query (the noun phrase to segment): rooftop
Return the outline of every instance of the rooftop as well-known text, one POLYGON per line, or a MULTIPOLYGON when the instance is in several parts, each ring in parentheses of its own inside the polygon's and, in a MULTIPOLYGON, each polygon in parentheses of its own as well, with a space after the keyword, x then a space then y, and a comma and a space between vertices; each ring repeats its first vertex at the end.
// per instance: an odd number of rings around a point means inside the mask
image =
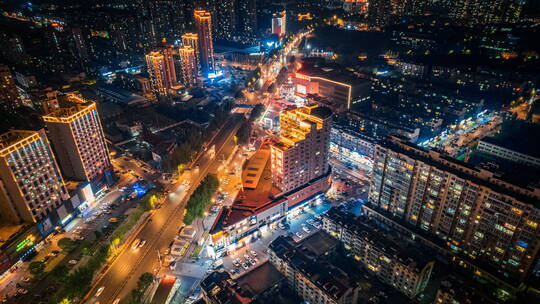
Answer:
MULTIPOLYGON (((260 174, 259 180, 255 188, 243 188, 237 195, 231 207, 223 208, 218 215, 211 230, 211 233, 215 233, 219 231, 223 228, 234 224, 254 214, 262 212, 283 202, 285 198, 274 199, 274 196, 278 195, 280 191, 272 185, 271 172, 271 162, 266 160, 264 168, 260 174)), ((263 146, 260 150, 265 154, 270 152, 267 146, 263 146)), ((248 162, 247 166, 248 170, 250 162, 248 162)), ((258 157, 256 153, 253 157, 258 157)))
POLYGON ((538 177, 532 176, 526 187, 517 184, 524 185, 523 181, 518 181, 514 180, 508 175, 502 175, 490 170, 473 165, 439 153, 435 151, 421 148, 411 143, 392 137, 381 145, 395 152, 407 155, 412 158, 443 170, 462 178, 472 181, 476 184, 490 188, 499 193, 514 197, 524 203, 538 206, 540 201, 540 187, 538 187, 538 177), (511 184, 507 186, 503 183, 511 184))
POLYGON ((387 254, 396 258, 401 263, 413 269, 419 273, 427 264, 433 260, 424 254, 416 244, 400 239, 394 238, 380 228, 366 217, 358 217, 351 213, 340 210, 339 208, 333 207, 323 216, 354 232, 358 236, 368 240, 371 244, 387 254))
POLYGON ((0 156, 4 156, 30 143, 39 139, 40 137, 37 131, 21 130, 12 130, 7 132, 0 135, 0 156))
POLYGON ((303 60, 301 68, 297 70, 296 74, 299 74, 311 77, 317 77, 321 78, 346 85, 353 85, 351 86, 366 84, 370 82, 368 79, 360 78, 353 74, 347 71, 340 66, 335 64, 333 65, 323 63, 318 61, 314 62, 303 60))
POLYGON ((501 132, 492 137, 483 138, 482 141, 508 149, 535 157, 540 159, 540 141, 534 139, 540 134, 540 125, 525 122, 520 120, 505 120, 503 123, 501 132))
MULTIPOLYGON (((294 268, 308 278, 311 282, 317 286, 332 298, 337 299, 341 298, 349 289, 359 287, 362 289, 359 293, 359 303, 366 303, 376 298, 385 298, 387 303, 408 303, 407 299, 398 292, 390 288, 379 281, 362 268, 353 260, 342 252, 338 250, 330 249, 324 252, 321 250, 312 251, 313 247, 309 243, 315 241, 315 239, 309 238, 299 243, 294 242, 291 237, 280 236, 269 245, 269 249, 275 252, 277 256, 286 261, 294 268), (319 255, 316 253, 323 253, 319 255)), ((315 234, 316 238, 332 238, 325 233, 320 231, 315 234)))
POLYGON ((96 110, 96 104, 93 102, 89 102, 87 103, 78 103, 73 105, 69 107, 61 108, 48 114, 42 117, 45 122, 67 123, 71 123, 75 120, 80 118, 94 110, 96 110))
POLYGON ((283 279, 283 275, 270 263, 266 262, 253 270, 247 273, 236 279, 239 287, 243 290, 247 291, 251 294, 255 296, 262 293, 276 285, 280 281, 283 279))

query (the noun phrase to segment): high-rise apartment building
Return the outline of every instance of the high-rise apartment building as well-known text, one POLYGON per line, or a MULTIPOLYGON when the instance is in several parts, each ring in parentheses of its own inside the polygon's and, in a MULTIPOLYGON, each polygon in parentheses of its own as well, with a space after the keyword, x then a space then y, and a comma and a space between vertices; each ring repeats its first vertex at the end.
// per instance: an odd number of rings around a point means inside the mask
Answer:
POLYGON ((146 61, 147 65, 148 73, 150 77, 150 82, 152 91, 156 97, 161 96, 166 96, 168 92, 165 79, 165 62, 164 57, 160 52, 153 51, 146 55, 146 61))
POLYGON ((504 0, 458 0, 450 8, 450 17, 457 19, 463 20, 470 24, 480 24, 503 23, 514 23, 518 21, 520 17, 524 3, 524 1, 504 0))
POLYGON ((14 79, 8 66, 0 64, 0 106, 7 110, 13 110, 23 105, 22 102, 22 98, 19 93, 15 83, 14 79))
POLYGON ((230 40, 235 33, 238 13, 236 4, 237 0, 216 0, 215 3, 214 13, 215 19, 215 25, 213 28, 215 35, 215 39, 220 40, 230 40))
POLYGON ((191 22, 190 13, 193 9, 194 1, 186 0, 182 1, 170 0, 155 0, 151 1, 141 0, 137 0, 136 11, 143 38, 141 42, 145 44, 145 50, 147 51, 152 49, 164 40, 170 43, 176 39, 178 34, 191 27, 191 22))
POLYGON ((311 181, 327 173, 329 169, 328 160, 328 155, 332 112, 327 108, 314 105, 310 105, 296 109, 280 112, 280 141, 271 146, 271 155, 272 177, 273 183, 284 193, 285 193, 307 184, 311 181))
POLYGON ((42 221, 68 198, 64 182, 48 141, 43 130, 33 131, 14 130, 0 135, 0 213, 4 221, 16 223, 26 222, 33 223, 42 221))
POLYGON ((210 12, 203 10, 195 10, 194 14, 195 18, 195 22, 198 35, 199 50, 201 70, 205 73, 211 72, 215 70, 214 54, 212 36, 212 17, 210 12))
POLYGON ((286 33, 286 11, 283 11, 278 13, 274 13, 272 17, 272 34, 276 34, 280 37, 284 36, 286 33))
POLYGON ((257 30, 257 0, 238 0, 238 10, 237 25, 236 29, 238 33, 247 34, 255 35, 257 30))
POLYGON ((173 55, 173 48, 170 46, 165 46, 159 51, 153 51, 146 55, 146 61, 152 89, 156 97, 168 95, 168 89, 172 88, 177 82, 176 73, 173 55))
POLYGON ((396 138, 391 138, 386 142, 375 147, 373 173, 370 181, 369 204, 364 208, 369 215, 386 214, 390 221, 403 222, 422 231, 444 240, 449 250, 462 254, 474 261, 481 261, 492 269, 506 277, 511 276, 521 279, 528 273, 540 248, 540 207, 540 187, 515 180, 512 176, 491 171, 485 168, 464 163, 443 155, 435 151, 425 150, 396 138))
POLYGON ((196 84, 198 71, 196 58, 195 51, 191 46, 187 45, 180 48, 179 50, 181 62, 183 84, 187 87, 189 87, 196 84))
POLYGON ((164 72, 165 74, 165 81, 168 88, 170 88, 177 84, 177 79, 175 66, 173 54, 173 47, 170 45, 164 45, 161 50, 162 55, 163 53, 165 66, 164 72))
POLYGON ((69 107, 65 107, 43 116, 54 150, 64 177, 76 180, 95 182, 104 182, 107 174, 111 171, 112 167, 106 143, 104 134, 98 114, 95 103, 84 99, 72 93, 68 98, 73 105, 69 107))
POLYGON ((197 68, 199 68, 200 64, 199 44, 198 39, 198 34, 194 33, 186 33, 181 36, 183 46, 189 46, 194 50, 196 59, 197 68))
POLYGON ((374 222, 364 217, 357 217, 353 214, 333 207, 323 217, 323 230, 340 241, 351 253, 354 258, 362 264, 368 270, 376 275, 380 280, 404 293, 408 298, 413 298, 420 293, 427 287, 435 261, 433 257, 423 253, 423 248, 415 243, 387 233, 374 222))

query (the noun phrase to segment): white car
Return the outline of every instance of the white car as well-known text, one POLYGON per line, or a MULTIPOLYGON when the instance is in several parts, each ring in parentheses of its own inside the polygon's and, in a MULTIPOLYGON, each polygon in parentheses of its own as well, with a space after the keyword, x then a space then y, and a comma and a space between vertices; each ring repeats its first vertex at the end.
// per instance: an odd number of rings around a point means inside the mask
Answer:
POLYGON ((116 298, 112 304, 119 304, 120 300, 120 298, 117 298, 117 300, 116 298))
POLYGON ((305 225, 302 229, 307 233, 310 233, 310 229, 306 226, 305 225))
POLYGON ((251 250, 250 253, 252 255, 255 257, 257 256, 257 253, 253 250, 251 250))
POLYGON ((74 265, 78 263, 78 261, 74 259, 73 259, 68 262, 70 265, 74 265))
POLYGON ((143 247, 146 243, 145 239, 144 241, 143 239, 138 246, 138 248, 139 248, 143 247))
POLYGON ((249 267, 245 262, 244 264, 243 262, 242 267, 247 270, 249 267))
POLYGON ((297 232, 295 233, 298 238, 302 238, 302 234, 299 232, 297 232))
POLYGON ((132 250, 136 250, 139 246, 140 242, 141 242, 140 239, 136 239, 132 244, 132 250))
POLYGON ((101 295, 105 288, 105 286, 101 286, 100 289, 99 287, 95 295, 97 297, 99 297, 101 295))

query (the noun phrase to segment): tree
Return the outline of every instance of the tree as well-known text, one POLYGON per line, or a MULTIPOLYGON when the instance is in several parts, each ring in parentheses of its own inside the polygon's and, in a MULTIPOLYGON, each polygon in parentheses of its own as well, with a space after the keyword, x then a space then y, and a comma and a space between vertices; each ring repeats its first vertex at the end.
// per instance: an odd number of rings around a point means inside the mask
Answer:
POLYGON ((69 251, 75 247, 75 242, 70 238, 64 237, 57 242, 58 247, 59 247, 64 251, 69 251))
POLYGON ((237 143, 241 145, 244 144, 248 143, 250 134, 251 132, 251 123, 246 121, 247 122, 244 122, 241 128, 239 128, 236 135, 237 139, 237 143))
POLYGON ((29 264, 29 268, 28 268, 30 273, 35 276, 38 276, 44 273, 45 268, 45 264, 43 262, 39 261, 34 261, 29 264))
POLYGON ((211 200, 212 196, 219 187, 219 180, 215 174, 208 174, 194 192, 190 198, 186 206, 186 213, 184 218, 184 222, 186 225, 190 225, 194 219, 202 217, 207 207, 211 200))
POLYGON ((143 298, 144 294, 153 281, 154 277, 151 273, 147 272, 141 275, 138 280, 137 284, 137 288, 132 290, 131 293, 131 299, 130 303, 136 304, 141 303, 143 298))
POLYGON ((66 266, 62 265, 56 267, 49 273, 54 277, 58 280, 58 281, 63 282, 66 280, 69 274, 69 270, 66 266))
POLYGON ((250 116, 250 120, 253 121, 254 121, 259 118, 260 114, 261 115, 264 108, 265 107, 261 104, 256 104, 252 110, 250 116))
POLYGON ((148 288, 153 281, 154 280, 154 276, 150 273, 149 272, 145 272, 140 276, 137 284, 140 289, 144 289, 148 288))

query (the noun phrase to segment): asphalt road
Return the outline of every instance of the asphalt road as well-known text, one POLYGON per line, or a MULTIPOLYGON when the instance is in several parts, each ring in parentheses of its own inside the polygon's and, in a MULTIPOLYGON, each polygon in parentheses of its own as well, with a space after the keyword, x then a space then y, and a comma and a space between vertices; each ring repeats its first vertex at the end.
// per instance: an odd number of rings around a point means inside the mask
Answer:
MULTIPOLYGON (((190 183, 189 190, 171 192, 161 208, 156 210, 149 221, 145 224, 135 237, 147 243, 141 248, 134 250, 129 245, 122 251, 108 271, 98 280, 91 291, 86 303, 97 303, 106 304, 113 303, 116 299, 120 299, 120 303, 128 303, 131 290, 135 288, 140 275, 146 272, 155 273, 159 268, 158 250, 161 254, 177 234, 182 224, 183 212, 186 202, 196 187, 208 172, 215 171, 221 158, 220 154, 233 151, 225 151, 224 148, 232 147, 231 142, 242 122, 242 115, 233 114, 208 146, 215 145, 216 157, 210 157, 209 153, 205 153, 197 159, 191 171, 185 174, 190 183), (99 297, 95 296, 96 291, 103 286, 103 290, 99 297)), ((177 185, 181 184, 185 180, 180 180, 177 185)))

